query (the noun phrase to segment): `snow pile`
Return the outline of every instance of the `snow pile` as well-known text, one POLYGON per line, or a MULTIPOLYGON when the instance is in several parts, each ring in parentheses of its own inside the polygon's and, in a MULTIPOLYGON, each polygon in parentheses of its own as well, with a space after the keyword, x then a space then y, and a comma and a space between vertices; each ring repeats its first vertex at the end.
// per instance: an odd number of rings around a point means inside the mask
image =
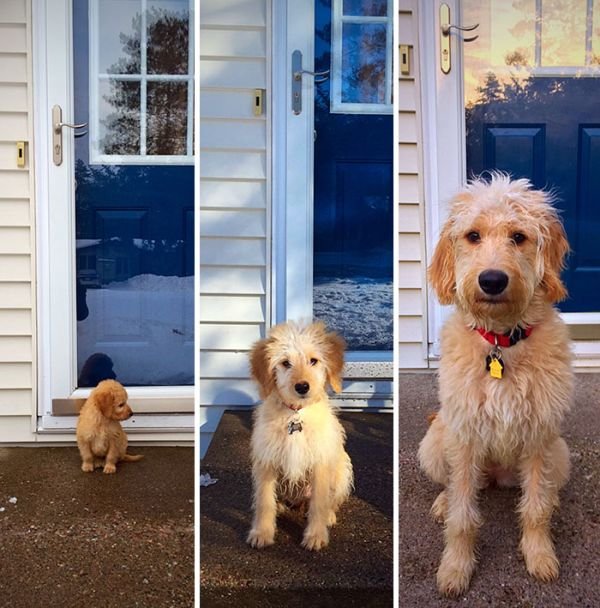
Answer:
POLYGON ((393 284, 391 280, 362 277, 351 278, 314 278, 314 289, 313 316, 325 322, 329 328, 335 330, 344 337, 348 345, 348 350, 393 350, 393 284))

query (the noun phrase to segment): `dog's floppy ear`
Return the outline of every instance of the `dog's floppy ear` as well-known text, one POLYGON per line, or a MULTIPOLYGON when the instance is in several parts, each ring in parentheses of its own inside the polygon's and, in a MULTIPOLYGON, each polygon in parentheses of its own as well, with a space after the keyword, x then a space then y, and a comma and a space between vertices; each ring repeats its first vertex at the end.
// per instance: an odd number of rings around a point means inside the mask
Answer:
POLYGON ((336 393, 340 393, 342 388, 344 360, 344 356, 346 345, 345 340, 340 336, 334 332, 330 332, 325 334, 325 353, 328 382, 336 393))
POLYGON ((275 386, 275 382, 274 371, 270 364, 270 358, 268 354, 268 347, 270 342, 269 338, 260 340, 254 344, 250 353, 250 363, 251 373, 253 377, 259 385, 259 394, 261 399, 265 399, 273 390, 275 386))
POLYGON ((110 384, 111 381, 101 381, 93 391, 94 400, 98 409, 106 418, 110 418, 114 404, 114 393, 110 384))
POLYGON ((453 244, 450 235, 451 222, 446 222, 439 239, 430 265, 428 271, 430 283, 435 291, 440 303, 446 305, 451 304, 454 300, 456 278, 455 277, 455 258, 453 244))
POLYGON ((545 290, 548 301, 552 303, 560 302, 566 298, 568 293, 560 277, 561 272, 565 266, 565 258, 570 249, 562 223, 555 213, 551 213, 548 219, 548 234, 544 240, 542 248, 542 253, 544 264, 544 273, 542 279, 542 285, 545 290))

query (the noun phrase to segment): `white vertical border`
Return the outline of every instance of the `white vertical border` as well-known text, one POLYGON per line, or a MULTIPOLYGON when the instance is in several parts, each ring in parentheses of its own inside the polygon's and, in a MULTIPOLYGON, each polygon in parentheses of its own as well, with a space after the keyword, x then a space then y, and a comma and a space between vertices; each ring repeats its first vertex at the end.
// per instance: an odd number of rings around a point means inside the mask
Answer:
POLYGON ((390 59, 392 63, 393 123, 393 144, 394 148, 393 161, 393 300, 393 363, 392 396, 393 412, 392 416, 393 432, 393 604, 395 608, 399 607, 399 510, 399 427, 400 423, 399 407, 400 395, 399 372, 399 266, 399 173, 398 144, 400 140, 399 131, 399 60, 393 61, 394 56, 399 50, 399 0, 393 0, 392 26, 393 53, 390 59))

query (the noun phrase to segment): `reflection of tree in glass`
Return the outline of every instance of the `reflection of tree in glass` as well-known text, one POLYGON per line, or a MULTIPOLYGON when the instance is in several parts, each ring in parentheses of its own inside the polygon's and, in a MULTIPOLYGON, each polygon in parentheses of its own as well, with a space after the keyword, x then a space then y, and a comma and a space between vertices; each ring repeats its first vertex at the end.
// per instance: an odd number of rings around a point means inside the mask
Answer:
MULTIPOLYGON (((170 81, 150 82, 147 86, 147 154, 182 155, 187 154, 187 83, 170 81)), ((147 74, 175 75, 188 73, 188 32, 189 14, 187 10, 177 11, 154 7, 147 11, 147 74)), ((100 143, 105 154, 140 154, 140 82, 125 81, 114 78, 109 81, 110 93, 102 97, 114 110, 101 120, 106 132, 100 143)), ((132 29, 134 35, 120 33, 123 55, 109 71, 115 73, 140 74, 140 43, 141 15, 137 14, 133 21, 132 29)))
POLYGON ((385 103, 385 67, 386 45, 386 27, 379 25, 364 25, 349 25, 344 28, 344 44, 342 96, 343 101, 363 103, 385 103))

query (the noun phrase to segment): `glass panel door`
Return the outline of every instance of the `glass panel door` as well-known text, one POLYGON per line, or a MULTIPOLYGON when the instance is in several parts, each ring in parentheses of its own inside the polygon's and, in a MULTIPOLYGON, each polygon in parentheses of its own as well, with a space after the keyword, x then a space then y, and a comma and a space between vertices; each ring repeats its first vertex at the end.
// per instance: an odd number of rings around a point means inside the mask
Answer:
POLYGON ((86 132, 75 135, 76 268, 77 296, 77 371, 79 387, 93 386, 101 379, 114 376, 125 385, 150 386, 193 385, 194 216, 193 165, 193 24, 190 0, 73 0, 74 123, 89 123, 86 132))
POLYGON ((529 0, 509 3, 498 0, 462 0, 462 24, 480 23, 477 41, 464 43, 464 91, 466 122, 467 176, 476 175, 486 170, 497 169, 510 172, 514 177, 527 177, 536 187, 552 189, 556 194, 572 250, 564 276, 570 295, 569 299, 560 305, 561 310, 569 312, 600 311, 600 250, 597 233, 600 223, 600 206, 597 201, 600 156, 600 0, 529 0))
POLYGON ((314 317, 322 319, 344 336, 351 351, 391 351, 393 336, 392 298, 393 250, 392 158, 393 148, 391 83, 392 3, 385 0, 315 0, 315 72, 331 70, 330 77, 315 77, 314 208, 314 317))

